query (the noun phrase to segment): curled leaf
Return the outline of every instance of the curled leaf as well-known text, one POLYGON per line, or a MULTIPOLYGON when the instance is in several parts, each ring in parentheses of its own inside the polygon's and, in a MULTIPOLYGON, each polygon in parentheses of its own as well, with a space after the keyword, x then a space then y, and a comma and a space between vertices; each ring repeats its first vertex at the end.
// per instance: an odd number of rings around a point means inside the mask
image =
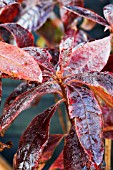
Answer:
POLYGON ((92 11, 91 11, 88 9, 76 6, 65 6, 65 10, 66 9, 80 16, 85 17, 91 20, 104 26, 109 27, 109 26, 106 20, 99 15, 92 11))
POLYGON ((54 105, 50 107, 39 115, 35 117, 25 131, 21 137, 20 141, 19 146, 16 157, 14 167, 15 170, 18 169, 29 169, 33 170, 38 167, 39 161, 40 161, 40 157, 42 154, 43 150, 46 145, 48 141, 49 136, 49 132, 50 120, 54 113, 58 107, 62 100, 61 100, 54 105))
POLYGON ((15 0, 9 0, 11 1, 7 0, 2 0, 4 1, 0 1, 0 23, 3 23, 15 21, 13 20, 16 18, 20 11, 20 7, 19 3, 15 0), (13 10, 13 14, 12 12, 13 10))
POLYGON ((96 100, 92 92, 86 88, 78 86, 75 86, 73 83, 73 86, 68 86, 67 89, 68 107, 69 111, 70 119, 74 118, 77 135, 80 142, 85 151, 88 155, 90 160, 94 162, 97 166, 101 164, 103 159, 103 153, 104 153, 102 137, 102 118, 101 116, 102 112, 97 101, 96 100))
POLYGON ((0 71, 4 73, 9 75, 10 76, 20 78, 18 79, 23 79, 31 81, 37 81, 42 82, 42 73, 37 63, 32 56, 31 56, 23 50, 15 46, 7 44, 8 43, 0 42, 0 71))
POLYGON ((19 25, 15 23, 7 23, 3 24, 0 24, 0 28, 4 28, 10 32, 14 37, 14 39, 15 39, 18 46, 18 47, 22 47, 20 48, 24 47, 33 46, 34 44, 34 39, 32 34, 26 29, 19 25))
POLYGON ((0 132, 1 134, 5 132, 4 131, 8 129, 8 128, 15 119, 19 114, 22 111, 29 107, 33 101, 36 97, 44 95, 44 94, 55 93, 60 92, 57 90, 57 86, 56 86, 50 82, 42 84, 38 87, 31 88, 31 89, 23 93, 16 97, 12 103, 6 107, 4 108, 2 116, 0 118, 0 132))

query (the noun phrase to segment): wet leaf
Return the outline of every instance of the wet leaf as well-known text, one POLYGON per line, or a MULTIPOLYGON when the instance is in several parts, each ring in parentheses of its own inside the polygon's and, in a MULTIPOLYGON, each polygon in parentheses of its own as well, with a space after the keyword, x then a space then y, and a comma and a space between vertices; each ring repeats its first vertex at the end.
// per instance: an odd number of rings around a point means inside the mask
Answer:
POLYGON ((65 0, 60 0, 60 2, 62 5, 60 9, 60 13, 62 21, 64 24, 65 29, 67 29, 73 21, 77 16, 69 11, 63 8, 63 6, 68 5, 76 6, 80 6, 83 7, 84 5, 84 0, 67 0, 69 1, 65 0))
POLYGON ((53 71, 53 67, 54 68, 51 64, 50 62, 52 58, 52 57, 48 51, 46 49, 37 47, 27 47, 22 49, 27 52, 32 56, 34 57, 35 61, 37 61, 38 64, 42 66, 48 70, 49 70, 53 71))
POLYGON ((80 7, 74 6, 65 6, 65 10, 66 9, 80 16, 85 17, 95 22, 104 26, 109 27, 109 26, 106 20, 96 13, 92 11, 91 11, 88 9, 80 7))
POLYGON ((87 166, 88 162, 89 162, 86 154, 80 143, 76 134, 76 131, 74 126, 72 126, 70 131, 68 135, 65 140, 65 144, 63 153, 64 159, 64 164, 65 170, 73 170, 77 169, 79 170, 83 170, 84 167, 87 166))
POLYGON ((103 10, 104 15, 106 19, 112 28, 113 28, 113 4, 108 4, 110 5, 105 6, 103 10))
POLYGON ((72 73, 74 74, 86 72, 91 71, 101 71, 106 64, 108 60, 110 53, 110 37, 106 37, 106 38, 101 39, 90 42, 87 43, 75 49, 73 49, 73 51, 69 66, 69 67, 65 68, 72 74, 72 73))
POLYGON ((20 6, 18 2, 15 0, 9 0, 11 1, 7 0, 3 0, 5 1, 0 1, 0 23, 4 23, 9 22, 15 21, 14 20, 17 16, 18 15, 20 10, 20 6), (13 14, 12 12, 13 10, 13 14))
POLYGON ((19 25, 15 23, 8 23, 4 24, 0 24, 0 28, 4 28, 10 32, 13 36, 19 48, 20 46, 21 48, 24 47, 33 46, 34 44, 34 39, 32 34, 26 29, 19 25))
POLYGON ((14 100, 8 107, 4 108, 2 116, 0 118, 0 132, 1 134, 6 131, 11 124, 20 113, 22 111, 31 106, 31 104, 35 98, 41 96, 45 94, 54 93, 59 93, 59 91, 57 89, 57 85, 53 84, 51 83, 53 82, 47 82, 49 83, 45 83, 39 86, 40 87, 35 87, 21 94, 14 99, 14 100))
POLYGON ((64 170, 63 157, 63 153, 62 151, 56 160, 55 160, 49 169, 50 170, 55 170, 59 169, 60 170, 64 170))
POLYGON ((40 160, 40 156, 42 155, 43 150, 46 145, 48 141, 49 136, 49 132, 50 120, 53 115, 61 102, 63 101, 61 100, 54 105, 50 107, 39 115, 35 117, 25 131, 21 137, 19 144, 19 146, 16 157, 14 168, 15 170, 18 169, 30 169, 32 170, 38 167, 38 164, 40 160))
POLYGON ((17 86, 14 90, 8 97, 5 102, 4 107, 5 108, 12 104, 13 102, 16 98, 17 97, 23 93, 29 90, 34 87, 39 86, 37 85, 39 84, 35 83, 30 82, 32 83, 25 82, 23 82, 17 86))
POLYGON ((85 151, 88 155, 89 156, 89 160, 95 162, 95 163, 97 166, 101 164, 102 163, 104 151, 102 137, 102 112, 99 105, 92 92, 86 88, 84 87, 76 86, 75 87, 73 83, 73 86, 68 86, 67 90, 68 106, 70 118, 71 119, 75 118, 75 125, 78 138, 81 144, 85 151))
POLYGON ((32 2, 28 0, 26 4, 25 3, 26 7, 23 11, 22 9, 22 12, 20 18, 17 23, 21 25, 25 28, 29 30, 30 31, 35 31, 41 27, 46 21, 49 17, 51 12, 52 12, 54 6, 52 2, 53 1, 48 1, 42 2, 44 1, 34 1, 32 2))
POLYGON ((4 73, 9 75, 10 76, 16 77, 20 79, 23 79, 33 81, 37 81, 41 82, 42 80, 42 74, 40 69, 37 63, 32 56, 31 56, 23 50, 15 46, 7 44, 8 43, 0 42, 0 71, 4 73))
POLYGON ((40 169, 41 170, 49 159, 51 158, 53 153, 55 149, 61 141, 63 137, 63 135, 61 134, 57 134, 53 135, 50 135, 49 138, 48 142, 43 151, 42 154, 39 165, 38 169, 40 169))

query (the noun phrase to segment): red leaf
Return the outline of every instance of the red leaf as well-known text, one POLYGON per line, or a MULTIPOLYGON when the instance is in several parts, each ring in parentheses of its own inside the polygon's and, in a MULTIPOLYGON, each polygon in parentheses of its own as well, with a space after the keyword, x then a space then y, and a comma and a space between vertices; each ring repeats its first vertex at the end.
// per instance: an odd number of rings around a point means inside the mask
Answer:
POLYGON ((5 108, 12 104, 13 102, 16 98, 17 97, 21 94, 29 90, 34 87, 38 86, 38 84, 34 83, 29 83, 29 84, 26 82, 22 82, 21 84, 17 86, 11 94, 10 94, 5 102, 4 107, 5 108))
POLYGON ((57 159, 55 161, 51 166, 49 169, 50 170, 55 170, 59 169, 60 170, 64 170, 63 157, 63 152, 61 152, 57 159))
POLYGON ((9 0, 11 1, 7 0, 3 0, 5 1, 0 2, 0 23, 4 23, 9 22, 15 21, 14 20, 19 13, 20 9, 20 7, 19 3, 15 0, 9 0))
POLYGON ((35 61, 37 61, 38 64, 42 66, 48 70, 54 71, 53 70, 54 67, 51 65, 50 61, 52 58, 52 57, 49 52, 45 49, 37 47, 27 47, 22 49, 27 52, 32 56, 34 57, 35 61))
MULTIPOLYGON (((60 9, 60 13, 63 24, 64 22, 64 27, 67 29, 73 21, 77 16, 74 14, 68 11, 62 7, 60 9)), ((65 0, 60 0, 60 2, 64 7, 66 5, 79 6, 83 7, 84 5, 84 0, 67 0, 69 1, 65 0)))
POLYGON ((15 39, 18 46, 22 48, 23 47, 33 46, 34 44, 34 39, 32 34, 26 29, 19 25, 15 23, 8 23, 4 24, 0 24, 0 28, 4 28, 10 32, 14 37, 14 39, 15 39))
POLYGON ((106 65, 105 66, 102 71, 106 71, 113 72, 113 54, 111 54, 106 65))
POLYGON ((89 9, 84 8, 75 6, 65 6, 65 10, 66 9, 80 16, 85 17, 95 22, 104 26, 109 27, 109 26, 106 20, 99 15, 94 12, 89 10, 89 9))
POLYGON ((26 8, 23 9, 20 18, 17 23, 21 25, 25 28, 29 30, 30 31, 35 31, 41 27, 46 21, 49 17, 51 12, 52 11, 54 6, 51 0, 50 2, 49 0, 44 2, 43 0, 39 1, 35 0, 37 1, 33 1, 27 0, 25 6, 26 4, 26 8))
POLYGON ((73 51, 69 66, 69 67, 65 68, 72 74, 72 73, 74 74, 86 72, 91 71, 101 71, 106 64, 110 54, 110 37, 108 37, 98 40, 86 43, 86 44, 75 49, 73 49, 73 51))
POLYGON ((59 92, 57 89, 57 85, 55 86, 56 85, 51 83, 53 82, 48 82, 46 83, 45 83, 39 86, 40 87, 35 87, 21 94, 14 99, 13 103, 11 103, 8 107, 4 108, 2 116, 0 118, 0 132, 2 135, 4 131, 7 130, 10 125, 15 119, 19 114, 22 111, 29 107, 34 99, 37 97, 41 96, 45 94, 51 93, 55 93, 59 92))
POLYGON ((18 77, 16 78, 23 79, 33 81, 37 81, 41 82, 42 80, 42 74, 40 69, 37 63, 32 56, 31 56, 23 50, 15 46, 7 44, 8 43, 0 42, 0 71, 14 77, 18 77))
POLYGON ((103 10, 104 15, 106 19, 112 28, 113 30, 113 4, 108 4, 110 5, 105 6, 103 10))
POLYGON ((85 151, 88 155, 90 159, 96 163, 96 165, 100 165, 103 159, 103 154, 104 152, 102 138, 102 120, 101 115, 102 113, 97 101, 96 100, 92 92, 86 88, 78 86, 72 87, 74 86, 68 86, 67 90, 68 106, 70 118, 75 118, 75 123, 77 135, 81 144, 85 151))
POLYGON ((63 135, 61 134, 57 134, 53 135, 50 135, 48 142, 43 151, 39 165, 38 169, 42 169, 47 161, 51 158, 53 153, 55 149, 59 144, 61 141, 63 137, 63 135))
POLYGON ((44 148, 46 145, 48 141, 49 135, 48 137, 49 133, 50 120, 56 110, 61 102, 63 101, 61 100, 54 105, 50 107, 42 113, 34 118, 23 134, 20 140, 19 147, 18 149, 16 158, 14 168, 15 170, 20 169, 30 169, 32 170, 38 167, 38 164, 44 148))
POLYGON ((89 162, 87 158, 87 156, 80 143, 76 134, 75 128, 76 127, 72 126, 70 131, 67 137, 66 138, 64 149, 63 156, 64 154, 64 166, 66 170, 83 170, 84 167, 86 167, 88 162, 89 162))

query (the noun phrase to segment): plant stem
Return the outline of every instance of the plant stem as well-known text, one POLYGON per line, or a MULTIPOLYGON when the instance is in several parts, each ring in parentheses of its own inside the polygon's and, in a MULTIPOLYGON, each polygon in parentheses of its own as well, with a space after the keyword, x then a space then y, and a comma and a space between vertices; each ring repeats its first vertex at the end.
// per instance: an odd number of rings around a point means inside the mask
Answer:
POLYGON ((105 142, 105 155, 106 169, 104 170, 111 170, 111 139, 106 139, 105 142))

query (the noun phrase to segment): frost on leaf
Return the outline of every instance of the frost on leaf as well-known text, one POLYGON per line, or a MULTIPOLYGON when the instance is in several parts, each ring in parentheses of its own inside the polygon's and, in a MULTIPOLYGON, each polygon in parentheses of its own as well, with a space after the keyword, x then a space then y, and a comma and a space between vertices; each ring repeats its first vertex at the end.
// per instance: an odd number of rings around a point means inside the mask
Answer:
POLYGON ((4 73, 10 75, 8 76, 16 77, 20 79, 23 79, 31 81, 35 81, 42 82, 42 73, 37 63, 32 56, 31 56, 23 50, 15 46, 7 44, 8 43, 0 42, 0 71, 4 73))
POLYGON ((86 154, 80 143, 76 134, 76 131, 74 125, 71 128, 71 129, 68 135, 65 140, 65 144, 63 153, 64 161, 64 166, 66 170, 72 170, 76 169, 77 170, 82 170, 86 165, 87 167, 88 162, 89 162, 86 154))
POLYGON ((106 19, 112 28, 113 30, 113 4, 108 4, 110 5, 105 6, 103 10, 104 15, 106 19))
POLYGON ((67 6, 69 5, 65 6, 65 10, 66 9, 80 16, 85 17, 88 19, 89 19, 104 26, 110 27, 109 26, 106 20, 94 12, 89 10, 89 9, 84 8, 75 6, 67 6))
POLYGON ((70 118, 75 120, 75 124, 77 135, 81 144, 85 151, 88 155, 90 160, 94 161, 96 165, 100 165, 103 159, 103 153, 104 153, 102 137, 102 120, 101 115, 102 117, 102 112, 92 92, 86 88, 78 86, 74 86, 74 83, 73 86, 68 86, 67 89, 68 106, 70 118))
POLYGON ((25 131, 21 137, 19 144, 19 147, 17 153, 15 162, 14 167, 15 170, 20 169, 29 169, 33 170, 38 167, 38 164, 40 160, 40 156, 42 155, 43 150, 46 145, 48 141, 49 136, 49 132, 50 120, 57 108, 61 102, 61 100, 54 105, 50 107, 39 115, 35 117, 25 131))
POLYGON ((2 135, 3 131, 4 131, 8 129, 8 128, 11 124, 16 118, 20 113, 22 111, 31 106, 32 102, 38 97, 44 95, 44 94, 55 93, 59 92, 57 88, 57 86, 56 86, 50 82, 42 84, 38 87, 31 88, 31 89, 21 94, 15 98, 11 104, 7 106, 7 103, 6 106, 3 111, 3 113, 0 118, 0 132, 2 135))
POLYGON ((49 139, 46 146, 45 147, 42 153, 41 159, 40 160, 38 169, 41 170, 49 159, 51 158, 55 149, 59 144, 61 141, 63 137, 63 135, 61 134, 53 134, 55 135, 51 135, 50 134, 49 139))
POLYGON ((110 37, 108 37, 101 39, 86 43, 85 45, 81 46, 74 50, 73 51, 69 66, 69 67, 65 68, 72 74, 72 73, 74 74, 86 72, 91 71, 101 71, 106 64, 108 60, 110 53, 110 37))
POLYGON ((63 157, 63 153, 62 151, 56 160, 55 160, 49 169, 50 170, 54 170, 59 169, 60 170, 64 170, 64 167, 63 160, 64 162, 63 157))
POLYGON ((20 9, 20 7, 19 3, 15 0, 9 0, 11 1, 7 0, 4 0, 0 1, 0 23, 10 22, 14 21, 14 20, 19 13, 20 9), (13 10, 13 14, 12 12, 13 10))
POLYGON ((8 23, 4 24, 0 24, 0 28, 4 28, 8 31, 13 35, 17 45, 22 48, 23 47, 33 46, 34 44, 34 39, 32 34, 26 29, 19 25, 15 23, 8 23))
POLYGON ((53 71, 53 67, 50 62, 52 58, 52 57, 49 52, 45 49, 37 47, 27 47, 22 49, 27 52, 32 56, 34 57, 35 61, 37 61, 37 63, 41 66, 42 66, 48 70, 49 70, 53 71))
POLYGON ((30 31, 35 31, 41 27, 46 21, 49 17, 51 12, 52 11, 54 6, 51 1, 47 1, 45 2, 41 1, 37 2, 39 1, 34 1, 32 2, 28 0, 26 4, 26 7, 21 14, 21 15, 17 23, 21 25, 25 28, 29 30, 30 31))

